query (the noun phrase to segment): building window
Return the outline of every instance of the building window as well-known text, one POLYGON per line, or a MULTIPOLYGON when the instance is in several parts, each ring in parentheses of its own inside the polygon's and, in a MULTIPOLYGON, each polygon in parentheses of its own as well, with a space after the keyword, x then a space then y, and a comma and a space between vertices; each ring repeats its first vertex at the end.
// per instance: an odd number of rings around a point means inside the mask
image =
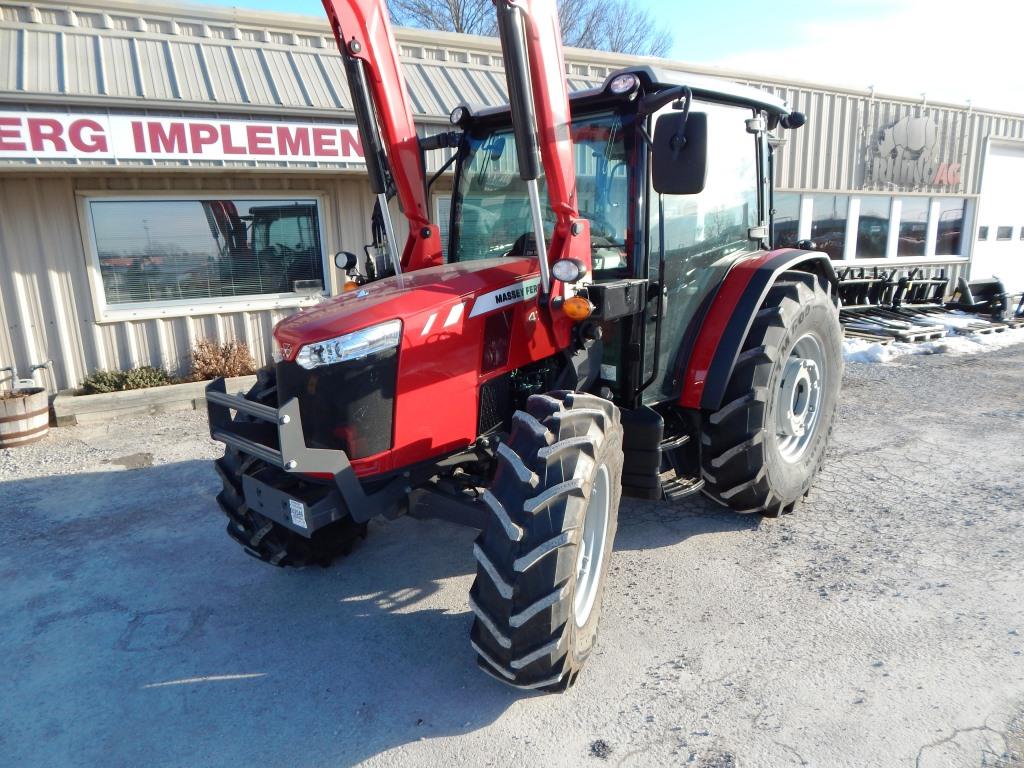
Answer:
POLYGON ((140 308, 250 297, 278 297, 323 290, 324 270, 318 200, 301 198, 115 199, 97 197, 86 200, 92 243, 106 306, 112 309, 140 308))
POLYGON ((1011 226, 1000 226, 997 228, 996 239, 1001 241, 1012 240, 1013 227, 1011 226))
POLYGON ((978 233, 978 240, 983 241, 988 240, 989 234, 989 226, 980 226, 978 233))
POLYGON ((857 228, 857 245, 856 256, 860 258, 882 258, 886 256, 889 228, 889 223, 891 204, 891 197, 866 196, 860 199, 860 210, 857 228))
POLYGON ((439 194, 434 196, 435 212, 435 221, 439 228, 440 237, 442 245, 442 254, 447 258, 451 203, 452 198, 450 194, 439 194))
POLYGON ((901 207, 897 248, 897 255, 903 257, 925 257, 930 200, 926 197, 905 197, 900 199, 901 207))
POLYGON ((773 239, 773 247, 777 248, 790 247, 795 247, 799 239, 800 202, 801 198, 799 193, 782 192, 774 194, 773 239))
POLYGON ((962 256, 962 230, 964 222, 965 202, 964 198, 939 198, 939 220, 937 225, 936 248, 936 256, 962 256))
POLYGON ((838 260, 843 258, 846 238, 846 229, 849 201, 847 195, 815 195, 813 199, 811 238, 817 250, 827 253, 831 259, 838 260))

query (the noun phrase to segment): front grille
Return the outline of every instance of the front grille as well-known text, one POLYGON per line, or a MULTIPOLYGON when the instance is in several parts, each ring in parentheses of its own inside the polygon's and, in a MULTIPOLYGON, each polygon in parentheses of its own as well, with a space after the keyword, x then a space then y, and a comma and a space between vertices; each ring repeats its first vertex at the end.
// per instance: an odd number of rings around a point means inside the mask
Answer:
POLYGON ((295 397, 299 399, 302 425, 307 447, 344 450, 351 460, 366 457, 392 448, 393 418, 398 356, 397 350, 389 350, 360 360, 334 364, 307 370, 292 361, 278 364, 278 396, 280 405, 295 397))
POLYGON ((478 434, 485 434, 496 429, 508 430, 509 426, 506 421, 511 412, 511 380, 509 374, 504 374, 484 383, 480 388, 480 401, 478 419, 478 434))

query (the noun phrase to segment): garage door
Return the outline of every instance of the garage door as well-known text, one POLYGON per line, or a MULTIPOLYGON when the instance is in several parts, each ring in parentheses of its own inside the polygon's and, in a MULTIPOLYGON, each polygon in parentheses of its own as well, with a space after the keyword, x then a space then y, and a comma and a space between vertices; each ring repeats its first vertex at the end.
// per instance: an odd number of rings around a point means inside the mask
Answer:
POLYGON ((978 226, 975 235, 976 239, 970 277, 975 279, 997 276, 1003 280, 1010 292, 1024 292, 1024 145, 1017 143, 994 143, 990 145, 984 168, 978 226))

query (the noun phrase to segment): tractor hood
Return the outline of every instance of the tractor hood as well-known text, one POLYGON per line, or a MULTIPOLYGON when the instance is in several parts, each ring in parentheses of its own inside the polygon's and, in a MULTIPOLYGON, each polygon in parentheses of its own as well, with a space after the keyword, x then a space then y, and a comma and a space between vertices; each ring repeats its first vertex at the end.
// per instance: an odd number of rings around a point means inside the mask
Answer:
POLYGON ((302 346, 327 340, 396 318, 403 320, 403 337, 427 337, 433 332, 457 332, 466 318, 479 316, 535 297, 538 275, 535 259, 494 258, 439 266, 378 280, 288 317, 276 326, 274 334, 285 360, 292 361, 302 346))
POLYGON ((467 446, 490 427, 496 406, 483 407, 482 400, 509 396, 504 374, 556 354, 570 344, 571 322, 565 315, 538 308, 539 279, 536 259, 499 258, 420 269, 405 275, 381 279, 292 316, 279 323, 274 332, 284 360, 278 364, 279 398, 299 397, 306 436, 322 447, 331 447, 338 434, 359 476, 377 475, 415 464, 467 446), (367 357, 303 368, 296 360, 302 348, 397 319, 403 323, 398 349, 370 353, 367 357), (480 394, 489 382, 495 382, 487 399, 480 394))

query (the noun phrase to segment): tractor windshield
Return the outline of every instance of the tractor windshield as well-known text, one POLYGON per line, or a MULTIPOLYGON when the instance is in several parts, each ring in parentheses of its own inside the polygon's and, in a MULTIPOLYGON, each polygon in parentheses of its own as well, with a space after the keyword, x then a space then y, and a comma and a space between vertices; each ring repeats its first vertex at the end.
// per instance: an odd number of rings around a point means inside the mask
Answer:
MULTIPOLYGON (((455 195, 449 261, 463 261, 509 255, 535 255, 527 187, 519 177, 514 136, 509 128, 470 137, 468 155, 464 158, 455 195)), ((606 113, 580 117, 572 123, 571 131, 575 152, 579 214, 591 222, 591 239, 595 272, 613 270, 627 266, 628 181, 624 121, 621 115, 606 113)), ((553 213, 545 205, 544 216, 549 236, 554 223, 553 213)), ((547 192, 541 179, 542 197, 547 192)))

